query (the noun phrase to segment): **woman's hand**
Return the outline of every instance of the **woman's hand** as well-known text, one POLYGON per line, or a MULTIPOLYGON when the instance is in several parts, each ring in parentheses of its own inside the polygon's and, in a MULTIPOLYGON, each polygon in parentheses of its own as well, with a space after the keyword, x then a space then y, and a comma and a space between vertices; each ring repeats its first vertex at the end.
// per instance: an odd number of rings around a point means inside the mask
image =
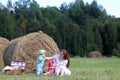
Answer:
POLYGON ((56 64, 56 66, 59 66, 57 67, 62 66, 66 66, 66 64, 56 64))
POLYGON ((61 66, 58 64, 56 64, 56 66, 61 66))

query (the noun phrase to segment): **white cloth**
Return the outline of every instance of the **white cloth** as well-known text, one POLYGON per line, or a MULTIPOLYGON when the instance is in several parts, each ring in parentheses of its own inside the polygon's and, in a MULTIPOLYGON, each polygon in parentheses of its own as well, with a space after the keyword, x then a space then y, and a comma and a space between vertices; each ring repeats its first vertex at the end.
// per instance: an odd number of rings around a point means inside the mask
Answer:
POLYGON ((6 70, 14 70, 14 67, 9 66, 5 66, 2 70, 3 74, 5 71, 6 70))
POLYGON ((59 57, 60 59, 60 54, 57 54, 52 57, 56 60, 56 64, 60 66, 56 66, 55 70, 55 74, 58 72, 62 73, 60 72, 64 71, 64 75, 71 75, 71 71, 64 65, 68 63, 68 60, 60 60, 59 57))
POLYGON ((3 74, 6 70, 17 70, 21 67, 17 66, 13 67, 14 66, 5 66, 2 70, 3 74))
POLYGON ((65 75, 71 76, 69 75, 71 75, 71 71, 67 68, 65 68, 65 75))

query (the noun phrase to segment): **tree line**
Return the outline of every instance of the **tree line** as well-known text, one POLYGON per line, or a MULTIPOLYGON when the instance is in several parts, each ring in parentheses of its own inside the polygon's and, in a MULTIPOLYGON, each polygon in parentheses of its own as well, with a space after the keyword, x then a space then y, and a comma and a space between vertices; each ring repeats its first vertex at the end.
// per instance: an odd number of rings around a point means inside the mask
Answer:
POLYGON ((63 48, 68 50, 72 56, 79 56, 83 57, 87 55, 90 51, 97 51, 95 50, 102 52, 103 55, 112 56, 112 55, 120 57, 120 22, 120 18, 116 18, 113 16, 107 14, 105 9, 100 5, 97 4, 97 1, 94 0, 93 2, 89 4, 84 2, 83 0, 77 0, 74 2, 68 4, 64 3, 58 8, 56 7, 52 7, 48 6, 44 8, 45 7, 40 7, 40 5, 34 0, 19 0, 13 3, 9 0, 8 0, 7 5, 7 7, 0 3, 0 36, 8 39, 11 40, 18 37, 25 35, 32 32, 36 32, 40 30, 41 30, 53 38, 61 49, 63 48))

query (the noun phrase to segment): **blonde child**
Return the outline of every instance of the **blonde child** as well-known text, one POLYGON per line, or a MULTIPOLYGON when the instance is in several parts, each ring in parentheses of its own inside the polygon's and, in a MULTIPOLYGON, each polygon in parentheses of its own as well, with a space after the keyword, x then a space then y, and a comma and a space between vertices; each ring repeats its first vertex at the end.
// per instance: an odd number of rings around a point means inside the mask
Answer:
POLYGON ((39 55, 38 59, 36 63, 36 75, 42 75, 43 73, 43 68, 45 57, 45 52, 47 51, 43 50, 39 50, 39 55))

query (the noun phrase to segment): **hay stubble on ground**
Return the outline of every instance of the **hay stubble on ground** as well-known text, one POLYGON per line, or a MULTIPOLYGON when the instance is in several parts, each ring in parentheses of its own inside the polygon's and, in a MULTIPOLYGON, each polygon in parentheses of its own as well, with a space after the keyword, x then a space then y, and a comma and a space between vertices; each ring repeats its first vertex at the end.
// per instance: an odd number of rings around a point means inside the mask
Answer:
POLYGON ((0 71, 0 79, 5 80, 9 80, 7 79, 12 80, 119 80, 120 78, 120 59, 118 58, 72 58, 70 59, 71 63, 71 64, 69 68, 72 72, 72 75, 70 76, 61 76, 63 77, 59 76, 36 76, 35 73, 31 73, 19 75, 8 75, 2 74, 0 71))

